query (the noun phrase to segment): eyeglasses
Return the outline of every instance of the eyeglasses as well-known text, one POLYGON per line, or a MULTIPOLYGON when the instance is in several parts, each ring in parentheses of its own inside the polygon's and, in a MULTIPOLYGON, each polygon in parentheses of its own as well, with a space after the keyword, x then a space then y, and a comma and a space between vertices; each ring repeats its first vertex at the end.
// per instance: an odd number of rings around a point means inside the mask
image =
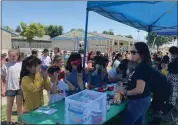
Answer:
POLYGON ((131 53, 131 54, 135 55, 137 55, 135 54, 139 52, 132 50, 134 51, 130 51, 131 53))

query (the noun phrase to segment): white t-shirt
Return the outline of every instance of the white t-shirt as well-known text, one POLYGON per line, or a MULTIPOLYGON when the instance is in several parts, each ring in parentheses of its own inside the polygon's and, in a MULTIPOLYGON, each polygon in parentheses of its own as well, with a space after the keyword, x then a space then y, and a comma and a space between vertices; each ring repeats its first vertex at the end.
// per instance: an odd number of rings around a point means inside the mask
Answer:
POLYGON ((120 66, 120 61, 119 60, 115 60, 113 64, 112 68, 118 68, 119 64, 120 66))
POLYGON ((41 57, 42 65, 46 65, 49 66, 51 62, 51 59, 48 55, 47 57, 43 56, 41 57))
POLYGON ((12 62, 8 62, 4 64, 1 69, 1 76, 5 78, 6 84, 5 82, 6 90, 19 90, 20 88, 19 81, 20 83, 20 75, 22 64, 22 62, 18 62, 14 63, 12 62))
MULTIPOLYGON (((58 84, 56 85, 57 89, 57 92, 59 90, 63 90, 63 93, 58 93, 60 94, 56 93, 58 94, 50 94, 50 91, 48 91, 48 95, 49 99, 48 104, 51 104, 61 100, 65 98, 66 96, 66 92, 64 91, 69 89, 68 83, 67 85, 63 80, 58 81, 58 84)), ((50 81, 51 85, 51 89, 53 87, 53 83, 51 82, 50 81)))

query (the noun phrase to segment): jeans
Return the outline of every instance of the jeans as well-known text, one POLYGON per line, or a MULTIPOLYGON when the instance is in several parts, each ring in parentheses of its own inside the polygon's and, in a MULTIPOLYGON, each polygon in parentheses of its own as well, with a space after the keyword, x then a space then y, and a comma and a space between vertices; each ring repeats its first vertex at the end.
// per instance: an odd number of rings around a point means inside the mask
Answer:
POLYGON ((145 115, 147 111, 148 107, 149 108, 151 100, 150 96, 148 96, 140 99, 132 100, 128 100, 128 103, 126 111, 124 117, 123 125, 133 125, 135 124, 140 125, 144 125, 145 119, 145 115))

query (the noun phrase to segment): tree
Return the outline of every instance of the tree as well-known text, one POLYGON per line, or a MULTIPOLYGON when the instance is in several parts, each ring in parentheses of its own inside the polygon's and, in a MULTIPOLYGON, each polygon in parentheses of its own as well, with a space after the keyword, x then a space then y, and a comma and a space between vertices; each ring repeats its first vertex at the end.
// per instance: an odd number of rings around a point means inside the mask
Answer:
POLYGON ((131 35, 126 35, 125 37, 133 39, 133 36, 131 35))
POLYGON ((18 25, 15 31, 18 33, 22 32, 21 31, 21 27, 18 25))
POLYGON ((99 33, 97 31, 93 31, 93 33, 99 33))
POLYGON ((42 25, 39 23, 32 23, 29 25, 25 24, 27 23, 22 22, 20 23, 22 30, 22 31, 20 35, 23 37, 25 37, 27 42, 29 42, 29 46, 31 51, 31 44, 33 40, 33 39, 35 36, 40 37, 42 37, 44 34, 45 33, 43 25, 42 25))
POLYGON ((84 32, 84 29, 80 28, 76 30, 83 32, 84 32))
POLYGON ((108 30, 110 31, 104 31, 101 33, 109 35, 114 35, 114 31, 113 33, 112 29, 108 30))
MULTIPOLYGON (((157 37, 154 44, 157 46, 157 51, 158 51, 160 46, 164 45, 164 44, 172 42, 172 40, 175 38, 171 36, 157 36, 157 37)), ((151 46, 153 45, 154 40, 156 36, 156 33, 150 33, 150 36, 149 41, 148 41, 147 42, 148 45, 151 46)), ((146 39, 147 41, 148 39, 148 35, 147 37, 146 35, 146 39)))
POLYGON ((77 29, 73 28, 69 31, 75 31, 75 30, 79 31, 84 32, 84 29, 81 28, 77 29))
POLYGON ((4 26, 3 29, 8 30, 6 31, 12 32, 14 30, 12 29, 8 26, 4 26))
POLYGON ((60 26, 54 25, 48 25, 50 26, 46 26, 44 27, 45 33, 45 34, 50 36, 51 38, 55 37, 59 35, 62 35, 63 31, 63 27, 59 25, 60 26))

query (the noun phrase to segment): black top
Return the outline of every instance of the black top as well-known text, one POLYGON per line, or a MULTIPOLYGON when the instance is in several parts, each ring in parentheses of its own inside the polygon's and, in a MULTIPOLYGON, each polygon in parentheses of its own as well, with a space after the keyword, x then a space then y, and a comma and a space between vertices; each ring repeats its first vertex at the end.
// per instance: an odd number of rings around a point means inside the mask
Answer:
POLYGON ((150 95, 150 86, 151 80, 150 73, 151 69, 150 71, 150 66, 146 64, 143 62, 142 62, 135 68, 135 72, 134 70, 129 77, 127 90, 132 90, 136 88, 136 82, 137 80, 141 80, 145 81, 145 85, 144 92, 142 94, 136 95, 128 96, 128 100, 129 99, 133 100, 143 98, 150 95))
POLYGON ((152 68, 151 69, 151 79, 150 90, 153 94, 153 98, 155 97, 156 99, 156 97, 160 99, 161 100, 168 100, 168 99, 172 92, 172 87, 171 83, 167 80, 167 78, 158 71, 152 68))
POLYGON ((176 74, 178 74, 178 57, 176 57, 173 61, 172 60, 168 66, 168 69, 169 73, 176 74))
POLYGON ((124 59, 123 61, 122 59, 120 66, 119 64, 118 68, 123 71, 123 78, 127 77, 126 76, 126 72, 128 67, 129 60, 128 59, 124 59))

